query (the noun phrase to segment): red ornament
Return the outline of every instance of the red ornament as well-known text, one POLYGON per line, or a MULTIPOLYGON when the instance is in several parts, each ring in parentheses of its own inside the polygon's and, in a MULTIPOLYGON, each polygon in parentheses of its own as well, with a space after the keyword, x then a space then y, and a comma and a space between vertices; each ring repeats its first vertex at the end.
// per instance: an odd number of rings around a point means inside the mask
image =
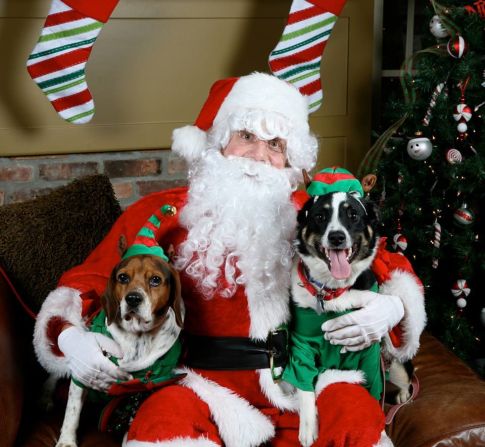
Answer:
POLYGON ((463 57, 466 53, 468 49, 468 45, 462 36, 458 35, 453 37, 448 41, 447 48, 448 53, 453 57, 457 59, 463 57))
POLYGON ((399 233, 398 233, 394 235, 393 240, 393 247, 394 249, 402 252, 406 250, 408 244, 407 240, 405 236, 399 233))
POLYGON ((465 10, 466 9, 468 13, 477 14, 481 17, 485 19, 485 1, 483 0, 477 0, 479 1, 475 1, 472 5, 465 6, 465 10))
POLYGON ((470 289, 465 279, 458 279, 453 285, 451 289, 451 292, 455 298, 463 298, 467 297, 470 293, 470 289))

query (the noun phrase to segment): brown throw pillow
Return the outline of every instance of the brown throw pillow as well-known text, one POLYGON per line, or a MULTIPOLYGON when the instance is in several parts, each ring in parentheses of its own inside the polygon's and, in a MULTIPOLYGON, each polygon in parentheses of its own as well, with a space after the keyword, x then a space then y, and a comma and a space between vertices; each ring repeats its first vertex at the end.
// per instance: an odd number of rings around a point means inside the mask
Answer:
POLYGON ((82 262, 107 233, 121 212, 121 208, 114 194, 109 178, 104 175, 94 175, 75 180, 71 184, 59 188, 44 196, 22 203, 0 206, 0 263, 24 301, 36 314, 48 293, 55 288, 58 280, 64 271, 82 262))

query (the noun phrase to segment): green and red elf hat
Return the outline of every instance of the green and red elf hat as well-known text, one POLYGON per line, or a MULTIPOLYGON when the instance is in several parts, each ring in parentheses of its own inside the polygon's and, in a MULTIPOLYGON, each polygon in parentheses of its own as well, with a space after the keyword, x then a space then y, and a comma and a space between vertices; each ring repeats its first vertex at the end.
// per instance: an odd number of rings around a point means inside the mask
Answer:
POLYGON ((364 192, 360 181, 346 169, 338 167, 332 167, 330 168, 326 168, 316 173, 311 182, 307 188, 307 193, 311 196, 319 196, 335 192, 341 192, 358 193, 360 197, 364 197, 364 192))
POLYGON ((140 230, 137 234, 133 243, 125 252, 122 257, 123 260, 129 257, 139 255, 153 255, 159 257, 168 262, 169 260, 163 249, 159 245, 157 239, 157 234, 160 228, 160 224, 164 215, 172 216, 176 214, 176 208, 171 205, 164 205, 154 213, 140 230))

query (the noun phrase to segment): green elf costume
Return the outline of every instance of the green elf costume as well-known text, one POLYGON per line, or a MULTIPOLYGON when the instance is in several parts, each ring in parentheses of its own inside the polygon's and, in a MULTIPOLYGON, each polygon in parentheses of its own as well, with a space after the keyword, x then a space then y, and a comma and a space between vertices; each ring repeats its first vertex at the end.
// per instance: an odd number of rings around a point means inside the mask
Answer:
MULTIPOLYGON (((341 376, 342 381, 361 382, 373 397, 379 400, 383 389, 383 380, 380 365, 380 343, 374 343, 369 347, 357 352, 342 352, 342 346, 332 344, 322 336, 322 323, 352 311, 349 303, 345 301, 345 296, 341 297, 347 289, 326 289, 324 284, 312 279, 300 258, 295 266, 294 272, 299 284, 309 293, 318 297, 324 311, 319 313, 312 308, 302 308, 292 300, 292 315, 290 335, 290 353, 289 360, 282 377, 285 381, 304 391, 318 391, 317 383, 320 377, 322 382, 341 376)), ((314 197, 336 192, 350 192, 363 198, 364 193, 360 182, 348 171, 342 168, 327 168, 317 173, 314 179, 307 188, 309 195, 314 197)), ((376 280, 369 290, 377 293, 378 287, 376 280)))

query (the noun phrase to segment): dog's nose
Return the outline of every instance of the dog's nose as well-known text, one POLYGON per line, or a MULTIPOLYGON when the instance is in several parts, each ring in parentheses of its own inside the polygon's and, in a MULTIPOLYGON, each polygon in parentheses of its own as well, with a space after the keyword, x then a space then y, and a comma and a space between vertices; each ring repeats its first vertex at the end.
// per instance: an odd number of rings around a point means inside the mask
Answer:
POLYGON ((344 243, 346 239, 345 233, 339 230, 340 231, 331 231, 328 235, 328 239, 331 244, 335 247, 338 247, 344 243))
POLYGON ((131 292, 125 297, 126 303, 127 303, 129 307, 134 308, 136 307, 142 302, 143 298, 141 294, 137 292, 131 292))

